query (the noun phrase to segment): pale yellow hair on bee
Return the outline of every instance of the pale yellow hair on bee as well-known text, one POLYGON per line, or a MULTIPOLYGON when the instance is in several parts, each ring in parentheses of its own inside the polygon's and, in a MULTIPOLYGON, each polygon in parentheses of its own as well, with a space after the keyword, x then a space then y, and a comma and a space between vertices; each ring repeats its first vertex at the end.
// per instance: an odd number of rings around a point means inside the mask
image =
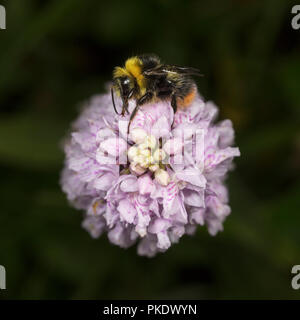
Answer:
POLYGON ((140 89, 144 89, 145 86, 144 81, 144 77, 142 73, 142 61, 136 56, 135 56, 126 60, 125 65, 125 69, 134 77, 135 77, 140 88, 140 89))
POLYGON ((114 78, 123 77, 125 76, 130 77, 130 73, 124 68, 119 67, 115 67, 113 74, 113 76, 114 78))

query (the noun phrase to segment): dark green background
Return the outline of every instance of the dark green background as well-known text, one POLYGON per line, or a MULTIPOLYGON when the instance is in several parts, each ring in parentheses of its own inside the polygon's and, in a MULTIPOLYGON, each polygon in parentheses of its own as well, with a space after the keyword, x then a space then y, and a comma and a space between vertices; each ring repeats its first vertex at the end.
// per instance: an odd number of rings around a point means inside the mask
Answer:
POLYGON ((148 298, 294 298, 300 298, 300 292, 291 288, 291 266, 300 263, 300 134, 299 130, 300 102, 300 32, 291 28, 291 12, 292 2, 283 0, 188 1, 160 0, 153 1, 43 0, 11 0, 0 2, 7 8, 7 30, 0 31, 0 262, 7 269, 7 291, 0 291, 0 298, 26 299, 148 298), (129 55, 152 51, 161 56, 166 63, 198 67, 206 76, 198 80, 199 89, 206 99, 215 101, 220 107, 220 119, 231 118, 236 130, 236 142, 243 154, 236 162, 237 168, 229 177, 232 212, 225 224, 225 231, 214 237, 208 235, 206 228, 199 228, 196 236, 183 238, 167 252, 152 259, 136 256, 136 248, 124 250, 110 244, 105 235, 94 241, 80 226, 82 214, 70 208, 58 182, 64 159, 59 143, 78 113, 78 104, 92 95, 103 91, 104 83, 110 80, 112 68, 122 63, 129 55))

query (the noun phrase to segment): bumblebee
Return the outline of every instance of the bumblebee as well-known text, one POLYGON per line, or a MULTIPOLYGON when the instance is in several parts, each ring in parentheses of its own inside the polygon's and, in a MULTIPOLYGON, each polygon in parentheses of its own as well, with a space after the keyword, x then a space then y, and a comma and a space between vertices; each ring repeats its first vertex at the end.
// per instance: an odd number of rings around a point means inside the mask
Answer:
POLYGON ((128 107, 128 101, 135 98, 136 104, 135 108, 131 114, 128 129, 132 120, 141 106, 146 103, 159 100, 170 100, 175 114, 178 108, 186 108, 192 103, 195 98, 197 90, 197 86, 191 76, 201 76, 199 70, 194 68, 162 64, 159 58, 155 55, 141 55, 132 57, 126 60, 124 67, 115 67, 113 74, 113 82, 111 90, 112 100, 115 112, 120 115, 129 114, 128 107), (120 114, 116 108, 114 98, 114 91, 121 97, 123 105, 120 114))

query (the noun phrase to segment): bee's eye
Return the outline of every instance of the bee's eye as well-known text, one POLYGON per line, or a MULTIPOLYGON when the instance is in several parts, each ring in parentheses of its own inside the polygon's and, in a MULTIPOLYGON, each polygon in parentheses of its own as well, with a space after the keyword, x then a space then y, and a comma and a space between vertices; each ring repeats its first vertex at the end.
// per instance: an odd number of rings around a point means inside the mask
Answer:
POLYGON ((131 85, 130 79, 126 77, 122 78, 121 79, 121 84, 123 96, 128 96, 130 91, 131 85))

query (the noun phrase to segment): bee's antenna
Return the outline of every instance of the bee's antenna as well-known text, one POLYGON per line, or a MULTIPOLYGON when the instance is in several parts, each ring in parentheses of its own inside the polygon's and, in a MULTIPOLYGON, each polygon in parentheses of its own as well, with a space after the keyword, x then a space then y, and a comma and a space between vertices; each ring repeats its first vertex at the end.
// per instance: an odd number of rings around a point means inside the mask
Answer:
POLYGON ((116 108, 115 103, 114 96, 113 87, 111 87, 111 93, 112 101, 115 113, 118 115, 122 114, 120 113, 118 113, 116 108))

